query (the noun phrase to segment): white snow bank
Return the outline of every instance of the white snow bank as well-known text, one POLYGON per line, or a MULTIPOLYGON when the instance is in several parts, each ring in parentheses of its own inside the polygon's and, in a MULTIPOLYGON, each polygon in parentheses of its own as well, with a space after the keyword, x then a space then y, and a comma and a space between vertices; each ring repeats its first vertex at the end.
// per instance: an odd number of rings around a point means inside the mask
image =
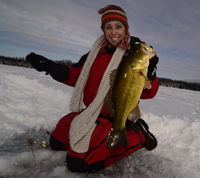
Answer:
MULTIPOLYGON (((5 140, 2 138, 11 138, 13 135, 18 134, 25 133, 28 129, 37 130, 37 131, 43 129, 43 130, 50 129, 54 128, 56 124, 61 117, 69 112, 68 107, 69 102, 71 94, 67 92, 65 93, 58 89, 53 89, 53 87, 50 87, 41 83, 36 79, 28 79, 22 75, 13 74, 13 69, 18 69, 18 67, 7 66, 1 65, 0 76, 0 118, 1 116, 0 125, 0 145, 2 145, 5 140), (3 67, 7 68, 7 70, 11 69, 10 74, 6 71, 2 70, 3 67)), ((30 69, 29 68, 29 72, 36 72, 30 69)), ((46 76, 47 80, 51 79, 47 76, 46 76)))
POLYGON ((46 131, 52 131, 61 117, 69 112, 68 107, 71 95, 72 88, 59 83, 44 74, 31 69, 0 65, 0 177, 25 177, 33 178, 37 177, 62 178, 66 177, 71 178, 73 177, 80 178, 86 177, 109 178, 113 177, 118 178, 124 177, 145 178, 158 178, 162 177, 187 178, 185 177, 195 178, 200 177, 200 151, 199 147, 200 139, 200 112, 199 108, 200 98, 199 92, 172 88, 160 87, 159 91, 155 98, 150 100, 142 100, 139 105, 142 110, 142 117, 149 125, 150 129, 158 139, 158 147, 154 150, 150 152, 145 150, 144 148, 117 162, 105 169, 97 173, 91 174, 82 174, 72 173, 67 170, 65 163, 66 152, 58 152, 52 151, 49 147, 45 148, 41 148, 38 144, 34 144, 31 148, 27 143, 28 138, 32 138, 38 142, 43 140, 46 131), (37 164, 38 168, 34 165, 37 164))

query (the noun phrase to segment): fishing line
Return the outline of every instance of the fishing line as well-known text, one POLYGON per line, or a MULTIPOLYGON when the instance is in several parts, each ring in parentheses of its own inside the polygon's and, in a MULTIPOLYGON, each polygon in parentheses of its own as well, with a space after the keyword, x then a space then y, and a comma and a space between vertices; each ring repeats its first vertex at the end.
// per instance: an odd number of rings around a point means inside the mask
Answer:
MULTIPOLYGON (((49 146, 49 142, 46 141, 48 136, 50 135, 50 132, 47 131, 45 136, 41 142, 37 142, 35 141, 31 138, 28 139, 28 144, 31 148, 32 155, 34 164, 37 169, 38 169, 40 168, 39 161, 36 160, 36 158, 40 157, 36 155, 35 156, 34 149, 38 151, 38 147, 39 148, 45 148, 49 146), (36 144, 36 148, 35 146, 36 144)), ((36 152, 38 153, 40 152, 36 152)))

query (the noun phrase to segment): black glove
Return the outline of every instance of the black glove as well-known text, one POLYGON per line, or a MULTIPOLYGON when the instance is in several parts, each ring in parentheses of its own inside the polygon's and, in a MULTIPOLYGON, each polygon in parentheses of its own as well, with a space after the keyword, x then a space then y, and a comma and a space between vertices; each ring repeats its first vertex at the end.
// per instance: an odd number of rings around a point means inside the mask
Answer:
POLYGON ((30 54, 26 56, 26 59, 32 66, 34 68, 38 71, 47 71, 45 72, 49 73, 53 71, 53 68, 55 64, 56 63, 40 55, 38 55, 34 53, 30 53, 30 54))
MULTIPOLYGON (((155 56, 151 58, 149 62, 148 71, 147 77, 152 83, 156 77, 156 74, 157 66, 156 66, 159 60, 159 59, 156 54, 155 56)), ((154 48, 152 46, 149 47, 154 48)))

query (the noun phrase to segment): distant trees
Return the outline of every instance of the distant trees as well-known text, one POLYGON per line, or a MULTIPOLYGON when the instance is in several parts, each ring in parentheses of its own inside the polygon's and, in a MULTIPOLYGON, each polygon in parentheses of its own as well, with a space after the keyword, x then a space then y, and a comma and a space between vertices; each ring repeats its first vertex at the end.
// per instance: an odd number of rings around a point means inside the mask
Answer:
POLYGON ((200 91, 200 83, 190 83, 185 81, 175 80, 164 78, 158 78, 159 80, 159 85, 162 86, 177 88, 182 89, 187 89, 191 90, 200 91))
MULTIPOLYGON (((172 87, 182 89, 187 89, 191 90, 200 91, 200 83, 190 83, 185 81, 175 80, 164 78, 158 78, 159 80, 159 85, 161 86, 172 87)), ((32 68, 32 67, 29 62, 26 61, 25 58, 21 57, 10 57, 0 56, 0 64, 10 65, 15 66, 25 67, 32 68)), ((55 61, 54 62, 66 65, 70 67, 75 63, 70 60, 66 60, 67 59, 63 60, 55 61)))
POLYGON ((30 62, 29 64, 25 59, 26 58, 20 57, 10 57, 0 56, 0 64, 10 65, 15 66, 27 67, 31 68, 30 62))
MULTIPOLYGON (((25 67, 32 68, 32 67, 29 62, 26 61, 24 57, 10 57, 0 56, 0 64, 10 65, 15 66, 25 67)), ((74 63, 70 60, 62 60, 58 61, 54 61, 54 62, 63 64, 68 66, 72 66, 74 63)))
POLYGON ((53 61, 57 63, 66 65, 70 67, 75 63, 70 60, 60 60, 58 61, 53 61))

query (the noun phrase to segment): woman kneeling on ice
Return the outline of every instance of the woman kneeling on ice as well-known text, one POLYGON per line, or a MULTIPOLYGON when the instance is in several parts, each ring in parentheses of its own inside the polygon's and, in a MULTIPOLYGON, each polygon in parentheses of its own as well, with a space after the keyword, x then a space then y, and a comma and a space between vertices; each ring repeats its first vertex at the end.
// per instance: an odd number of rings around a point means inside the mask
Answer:
MULTIPOLYGON (((80 58, 79 62, 70 67, 56 63, 42 56, 33 53, 29 54, 26 58, 37 71, 45 71, 50 74, 52 78, 67 85, 75 87, 69 108, 72 112, 61 118, 51 135, 50 142, 51 148, 55 150, 68 150, 66 160, 68 169, 73 172, 95 172, 107 167, 118 160, 123 158, 131 154, 137 150, 143 147, 150 151, 156 148, 157 142, 153 134, 149 131, 148 126, 145 121, 140 118, 135 120, 127 119, 124 121, 126 130, 127 140, 115 141, 119 139, 117 135, 112 136, 111 143, 107 141, 110 136, 110 131, 115 122, 114 117, 107 109, 104 104, 104 100, 111 89, 109 78, 111 71, 118 68, 120 64, 138 45, 142 43, 140 39, 129 35, 129 27, 126 14, 122 8, 114 5, 109 5, 99 10, 99 14, 102 14, 101 23, 101 27, 103 31, 103 35, 97 39, 92 47, 90 52, 84 55, 80 58), (82 109, 83 102, 86 108, 82 109)), ((143 72, 139 71, 140 76, 145 78, 145 81, 151 81, 151 87, 143 89, 140 98, 145 99, 153 98, 156 94, 159 86, 156 74, 156 65, 158 62, 158 57, 155 55, 149 59, 148 72, 146 77, 143 72)), ((148 52, 148 48, 143 45, 143 49, 148 52)), ((131 63, 130 66, 134 68, 131 63)))

